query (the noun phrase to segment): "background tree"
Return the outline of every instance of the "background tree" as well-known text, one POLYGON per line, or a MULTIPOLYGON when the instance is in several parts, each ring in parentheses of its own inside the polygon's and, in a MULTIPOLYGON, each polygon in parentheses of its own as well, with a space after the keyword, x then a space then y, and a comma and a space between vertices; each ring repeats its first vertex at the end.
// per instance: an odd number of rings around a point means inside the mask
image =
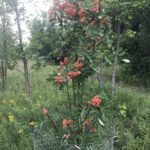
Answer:
POLYGON ((0 70, 2 81, 2 87, 3 91, 5 89, 5 85, 7 76, 7 68, 11 66, 11 63, 13 59, 16 54, 15 53, 16 47, 15 37, 14 37, 15 35, 12 30, 11 28, 12 24, 11 22, 10 15, 11 11, 9 6, 7 2, 7 0, 1 0, 0 5, 0 40, 0 63, 1 61, 0 68, 2 70, 0 70))
POLYGON ((9 4, 14 12, 16 16, 16 21, 18 32, 19 48, 19 50, 21 54, 21 58, 23 62, 24 69, 25 85, 25 89, 27 97, 31 96, 30 95, 30 84, 29 79, 28 66, 26 54, 24 48, 22 32, 21 25, 21 16, 25 15, 24 14, 24 9, 22 6, 20 9, 19 5, 19 1, 17 0, 9 0, 9 4))
POLYGON ((112 18, 112 26, 114 33, 117 33, 117 19, 120 23, 120 34, 121 38, 119 44, 120 42, 120 48, 124 49, 123 50, 122 52, 123 52, 130 61, 130 62, 125 69, 126 74, 142 76, 143 77, 149 78, 150 67, 149 56, 150 58, 149 43, 149 27, 150 23, 148 18, 150 2, 148 0, 140 2, 136 0, 131 1, 127 0, 123 0, 119 1, 120 0, 115 0, 111 1, 109 0, 105 2, 105 3, 108 9, 107 10, 108 16, 109 14, 112 18))
POLYGON ((127 54, 130 60, 130 69, 127 69, 130 74, 138 76, 144 78, 142 79, 149 78, 150 76, 150 42, 149 44, 150 36, 150 28, 149 30, 150 22, 149 18, 150 10, 150 1, 147 0, 145 1, 140 2, 136 0, 134 0, 133 2, 132 0, 130 7, 128 7, 128 12, 130 15, 128 16, 130 25, 126 25, 126 34, 124 34, 124 37, 122 43, 123 48, 127 50, 127 54))
POLYGON ((55 47, 54 41, 58 35, 54 34, 54 31, 49 24, 49 22, 47 12, 42 12, 38 17, 34 18, 30 24, 31 37, 30 42, 28 47, 28 51, 32 57, 37 59, 35 60, 42 58, 46 61, 49 61, 51 59, 50 56, 49 56, 52 51, 54 51, 55 47))

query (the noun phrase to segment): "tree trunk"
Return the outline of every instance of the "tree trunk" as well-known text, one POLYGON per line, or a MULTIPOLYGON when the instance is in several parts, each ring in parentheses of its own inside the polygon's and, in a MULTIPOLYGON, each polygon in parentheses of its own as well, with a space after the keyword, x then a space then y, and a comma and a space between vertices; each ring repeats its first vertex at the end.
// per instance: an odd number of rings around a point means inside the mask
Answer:
POLYGON ((5 90, 6 82, 6 73, 7 67, 6 62, 7 48, 7 41, 6 37, 5 33, 6 35, 6 30, 4 26, 4 33, 3 37, 4 35, 3 39, 4 37, 3 42, 3 58, 2 62, 3 62, 2 68, 3 82, 3 90, 5 90))
POLYGON ((24 70, 25 84, 25 88, 27 97, 29 98, 30 96, 30 87, 29 76, 28 69, 28 65, 26 57, 27 56, 23 56, 23 60, 24 70))
POLYGON ((5 50, 4 54, 4 58, 5 62, 4 67, 4 71, 5 81, 7 78, 7 61, 8 63, 7 58, 7 47, 8 49, 7 45, 8 41, 7 43, 7 37, 6 37, 5 41, 4 52, 5 50))
MULTIPOLYGON (((120 23, 118 20, 117 25, 117 29, 116 44, 116 48, 114 62, 112 76, 112 96, 113 98, 115 93, 116 87, 116 69, 118 58, 118 50, 120 47, 120 23)), ((116 133, 115 133, 116 131, 114 121, 112 121, 111 133, 111 137, 106 141, 104 148, 104 150, 113 150, 114 148, 114 137, 116 133)))
POLYGON ((17 4, 15 4, 15 8, 13 9, 15 9, 16 17, 18 32, 19 36, 20 52, 22 53, 22 58, 24 69, 25 84, 25 88, 26 94, 29 99, 30 96, 30 84, 29 80, 28 65, 26 55, 24 52, 23 48, 22 35, 21 27, 20 22, 20 16, 18 11, 17 4))
POLYGON ((2 87, 1 87, 4 92, 5 84, 4 71, 4 63, 2 59, 1 62, 1 75, 2 83, 2 87))
POLYGON ((7 64, 7 59, 5 57, 5 65, 4 72, 5 80, 7 80, 7 66, 6 62, 7 64))
POLYGON ((102 71, 98 72, 97 71, 96 76, 97 80, 100 87, 103 88, 104 83, 103 78, 102 71))
POLYGON ((116 44, 116 48, 114 62, 112 74, 112 98, 114 96, 116 88, 116 70, 118 58, 118 50, 120 47, 120 23, 118 20, 117 27, 117 31, 116 44))
POLYGON ((3 2, 2 5, 4 11, 1 18, 2 24, 2 47, 1 62, 1 71, 2 85, 2 89, 4 92, 5 88, 5 78, 6 80, 5 73, 6 62, 5 58, 6 54, 7 44, 6 39, 7 41, 6 36, 6 20, 5 9, 5 5, 3 2))

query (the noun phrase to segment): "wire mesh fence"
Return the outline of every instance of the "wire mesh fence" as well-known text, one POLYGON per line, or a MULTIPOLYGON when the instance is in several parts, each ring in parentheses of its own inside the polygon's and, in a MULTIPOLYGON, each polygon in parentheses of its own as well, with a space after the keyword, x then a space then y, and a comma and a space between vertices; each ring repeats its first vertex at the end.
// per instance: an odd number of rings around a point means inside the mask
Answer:
MULTIPOLYGON (((107 138, 103 144, 99 142, 100 143, 96 145, 94 144, 89 146, 84 146, 87 148, 80 147, 76 145, 66 145, 66 147, 62 147, 61 144, 60 138, 56 137, 53 133, 54 132, 46 132, 42 124, 40 128, 38 127, 34 128, 34 130, 32 134, 33 142, 33 149, 36 150, 113 150, 114 145, 114 141, 115 129, 114 125, 112 125, 111 132, 109 138, 107 138)), ((88 143, 86 144, 88 145, 88 143)))

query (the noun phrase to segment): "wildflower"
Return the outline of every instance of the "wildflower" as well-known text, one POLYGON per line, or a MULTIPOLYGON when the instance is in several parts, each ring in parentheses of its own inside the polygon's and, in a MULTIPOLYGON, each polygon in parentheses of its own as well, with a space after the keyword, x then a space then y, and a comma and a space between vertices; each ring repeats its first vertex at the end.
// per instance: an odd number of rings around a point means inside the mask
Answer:
POLYGON ((18 130, 18 134, 20 134, 24 132, 22 131, 24 130, 20 129, 18 130))
POLYGON ((127 115, 127 114, 126 110, 120 110, 120 114, 124 117, 128 116, 127 115))
POLYGON ((17 105, 16 104, 15 100, 9 100, 9 103, 13 106, 17 105))
POLYGON ((101 103, 101 98, 100 100, 99 96, 94 96, 94 98, 90 101, 88 101, 88 105, 89 104, 95 107, 99 107, 101 103))
POLYGON ((47 115, 48 114, 48 110, 45 108, 42 109, 43 113, 43 114, 47 115))
POLYGON ((65 82, 62 76, 58 76, 54 78, 56 83, 61 84, 65 82))
POLYGON ((88 126, 92 124, 92 121, 90 119, 86 119, 83 124, 84 126, 88 126))
POLYGON ((63 119, 63 128, 66 129, 70 127, 70 126, 73 122, 73 120, 71 120, 63 119))
POLYGON ((78 13, 79 17, 81 17, 85 15, 86 11, 84 8, 80 8, 79 12, 78 13))
POLYGON ((97 12, 97 8, 96 7, 92 7, 94 8, 91 8, 92 13, 93 12, 97 12))
POLYGON ((65 57, 64 60, 64 65, 65 65, 69 64, 69 60, 68 57, 65 57))
POLYGON ((52 16, 54 15, 54 11, 53 7, 50 7, 48 11, 48 12, 50 15, 51 16, 52 16))
POLYGON ((92 7, 91 10, 92 12, 96 12, 99 11, 100 7, 101 9, 101 5, 99 1, 100 0, 96 0, 96 1, 92 3, 92 7))
POLYGON ((75 16, 77 12, 77 10, 73 7, 69 7, 71 8, 66 8, 64 11, 67 16, 70 15, 72 15, 69 17, 74 16, 75 16))
POLYGON ((8 119, 10 122, 14 122, 14 116, 10 113, 8 113, 8 119))
POLYGON ((39 95, 38 98, 40 101, 42 98, 42 96, 39 95))
POLYGON ((77 61, 74 66, 74 67, 79 70, 82 70, 83 64, 82 65, 81 61, 79 57, 77 61))
POLYGON ((65 2, 64 5, 64 12, 66 15, 67 19, 73 19, 71 18, 77 14, 77 10, 75 5, 67 2, 65 2))
POLYGON ((86 15, 85 17, 86 10, 84 8, 80 8, 79 13, 78 11, 79 19, 81 23, 86 22, 86 15))
POLYGON ((61 11, 68 7, 70 3, 69 4, 68 0, 67 0, 63 2, 59 1, 58 4, 58 9, 61 11))
POLYGON ((69 139, 70 135, 71 134, 64 134, 64 136, 62 136, 66 139, 69 139))
POLYGON ((127 106, 125 104, 117 106, 119 107, 119 109, 127 110, 127 106))
POLYGON ((97 132, 97 129, 94 127, 89 130, 94 133, 97 132))
POLYGON ((81 73, 80 71, 71 71, 73 72, 68 72, 68 76, 72 79, 73 79, 79 76, 81 73))
POLYGON ((29 123, 30 126, 34 126, 38 123, 37 122, 33 121, 29 123))
POLYGON ((63 4, 65 3, 58 2, 58 8, 61 12, 63 10, 65 5, 63 4))

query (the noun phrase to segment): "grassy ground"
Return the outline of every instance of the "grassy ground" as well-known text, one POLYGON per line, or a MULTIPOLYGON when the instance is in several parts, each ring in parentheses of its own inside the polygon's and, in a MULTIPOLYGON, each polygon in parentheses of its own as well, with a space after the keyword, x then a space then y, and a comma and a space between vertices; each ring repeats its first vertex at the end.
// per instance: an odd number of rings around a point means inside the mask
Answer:
MULTIPOLYGON (((29 101, 26 97, 24 89, 24 83, 22 69, 13 70, 8 72, 7 88, 4 94, 0 93, 0 150, 33 150, 32 134, 33 128, 41 123, 45 118, 42 113, 40 106, 47 107, 51 114, 52 112, 55 118, 59 117, 55 114, 62 110, 65 104, 64 102, 65 96, 63 92, 59 92, 51 83, 46 81, 49 73, 51 73, 54 68, 52 66, 48 66, 37 71, 34 70, 30 70, 31 92, 31 98, 29 101)), ((116 132, 115 149, 118 150, 122 149, 131 150, 149 150, 150 144, 150 109, 149 111, 150 103, 150 93, 143 88, 133 87, 126 84, 121 83, 117 85, 116 95, 113 99, 113 108, 116 115, 114 119, 115 120, 116 132)), ((111 91, 110 82, 106 82, 104 90, 109 96, 111 91)), ((99 92, 99 89, 94 82, 87 87, 91 90, 99 92)))
POLYGON ((40 108, 40 105, 47 108, 51 107, 51 111, 55 108, 50 106, 55 105, 56 107, 59 102, 61 95, 56 93, 54 87, 49 83, 47 83, 46 79, 48 75, 53 69, 52 67, 46 67, 36 71, 31 70, 30 72, 31 90, 31 98, 29 101, 26 97, 24 87, 24 83, 23 76, 22 72, 17 70, 9 71, 8 73, 7 88, 5 91, 4 96, 1 92, 0 98, 1 96, 0 105, 0 150, 28 150, 32 149, 32 142, 31 135, 33 127, 39 124, 44 120, 44 118, 42 112, 40 108), (42 98, 38 98, 40 95, 42 98), (55 100, 58 99, 58 101, 55 100))
MULTIPOLYGON (((149 150, 150 146, 150 123, 149 125, 150 119, 150 93, 146 90, 139 88, 131 86, 128 86, 124 84, 119 84, 117 87, 116 94, 114 100, 114 104, 116 107, 114 106, 114 110, 116 110, 116 114, 120 115, 116 116, 115 121, 117 131, 116 144, 115 142, 116 148, 116 149, 121 150, 119 149, 136 150, 149 150)), ((109 84, 108 82, 108 86, 109 88, 109 84)))

